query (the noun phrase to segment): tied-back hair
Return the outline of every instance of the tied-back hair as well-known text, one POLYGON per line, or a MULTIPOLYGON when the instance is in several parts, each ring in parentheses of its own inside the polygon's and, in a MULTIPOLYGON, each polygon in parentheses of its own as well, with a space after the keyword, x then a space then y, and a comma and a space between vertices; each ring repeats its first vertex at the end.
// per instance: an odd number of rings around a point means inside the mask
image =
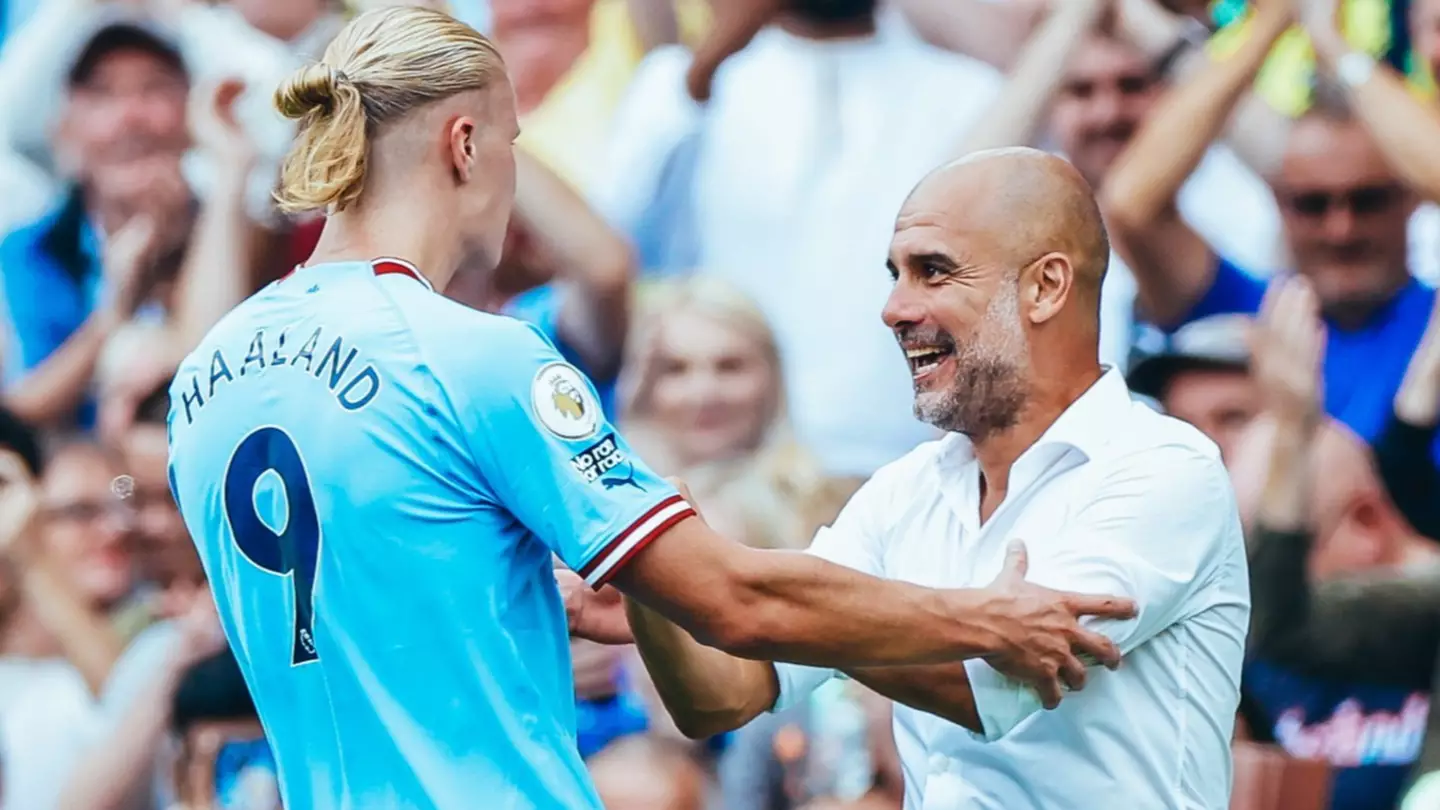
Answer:
POLYGON ((340 211, 355 202, 363 191, 371 137, 382 127, 426 105, 463 92, 481 90, 505 78, 504 65, 498 50, 486 37, 444 13, 419 7, 401 6, 368 11, 352 20, 328 46, 321 62, 298 69, 274 94, 275 105, 284 116, 300 121, 298 136, 283 164, 280 188, 275 196, 281 210, 291 214, 313 210, 340 211))

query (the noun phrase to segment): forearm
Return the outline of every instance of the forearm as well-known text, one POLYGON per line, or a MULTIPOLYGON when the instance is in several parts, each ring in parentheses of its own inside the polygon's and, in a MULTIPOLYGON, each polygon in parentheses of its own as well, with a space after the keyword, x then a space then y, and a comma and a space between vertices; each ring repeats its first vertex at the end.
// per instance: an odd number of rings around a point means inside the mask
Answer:
POLYGON ((1438 430, 1434 424, 1418 424, 1401 418, 1398 407, 1374 443, 1373 449, 1379 474, 1384 485, 1401 513, 1420 534, 1430 538, 1440 536, 1440 472, 1432 454, 1438 430))
POLYGON ((1131 227, 1140 229, 1172 208, 1178 191, 1198 165, 1210 144, 1222 133, 1237 103, 1247 89, 1274 42, 1289 25, 1289 18, 1276 13, 1260 13, 1255 17, 1251 31, 1237 51, 1222 61, 1206 61, 1206 66, 1162 100, 1119 159, 1106 181, 1107 215, 1121 219, 1131 227))
POLYGON ((985 0, 895 0, 895 4, 913 28, 930 44, 983 61, 1001 70, 1008 70, 1015 62, 1018 54, 1043 14, 1044 4, 1014 0, 1007 2, 989 2, 985 0))
POLYGON ((844 670, 850 677, 876 692, 898 703, 929 713, 978 733, 984 732, 967 671, 963 662, 900 667, 858 668, 844 670))
POLYGON ((635 272, 635 260, 629 245, 565 182, 531 156, 518 151, 515 219, 540 245, 545 255, 554 261, 560 279, 576 289, 562 301, 560 328, 574 348, 587 354, 588 364, 597 377, 617 367, 628 324, 630 289, 635 272))
POLYGON ((93 376, 98 359, 105 342, 120 322, 120 317, 107 311, 97 311, 55 351, 15 384, 6 394, 5 404, 20 418, 33 424, 46 426, 64 422, 84 398, 93 376))
POLYGON ((749 568, 731 589, 730 637, 719 645, 741 656, 827 667, 850 666, 885 666, 952 661, 989 654, 1001 644, 987 628, 985 597, 980 591, 941 591, 870 577, 804 553, 748 551, 749 568))
POLYGON ((64 579, 47 566, 31 561, 22 563, 22 585, 26 597, 34 607, 41 622, 59 641, 66 657, 84 678, 92 693, 99 695, 123 649, 123 643, 105 615, 89 608, 65 583, 64 579))
POLYGON ((1276 530, 1261 524, 1253 531, 1251 561, 1252 602, 1251 653, 1260 659, 1328 679, 1381 683, 1419 689, 1428 687, 1435 674, 1436 657, 1440 652, 1440 584, 1433 575, 1379 579, 1343 579, 1317 585, 1310 582, 1307 567, 1313 536, 1309 530, 1276 530))
POLYGON ((107 739, 92 748, 75 770, 75 774, 57 806, 62 810, 118 810, 136 805, 152 776, 157 754, 166 734, 170 722, 173 697, 189 663, 178 652, 165 663, 161 671, 125 712, 107 739))
MULTIPOLYGON (((1432 201, 1440 200, 1440 154, 1436 150, 1440 137, 1440 111, 1415 97, 1398 74, 1384 63, 1375 63, 1369 78, 1356 86, 1346 86, 1346 92, 1351 105, 1389 164, 1402 179, 1424 197, 1432 201)), ((1332 74, 1350 49, 1337 35, 1323 34, 1314 37, 1318 59, 1332 74)))
POLYGON ((221 162, 217 184, 201 209, 192 239, 183 262, 176 295, 177 304, 173 322, 177 343, 186 351, 198 344, 213 325, 248 294, 253 260, 252 223, 246 211, 245 199, 250 163, 221 162))
POLYGON ((959 151, 961 156, 980 150, 1030 143, 1065 73, 1065 68, 1084 39, 1096 23, 1105 6, 1093 0, 1074 0, 1055 7, 1039 30, 1026 42, 995 105, 968 134, 959 151))
POLYGON ((637 648, 664 705, 679 730, 691 739, 699 739, 739 728, 772 707, 779 692, 773 665, 768 662, 742 659, 700 644, 683 629, 635 601, 626 599, 626 609, 637 648))
POLYGON ((1311 449, 1315 439, 1315 429, 1318 413, 1299 418, 1275 417, 1275 431, 1268 461, 1268 466, 1255 518, 1256 522, 1276 531, 1294 532, 1308 529, 1310 495, 1313 484, 1312 477, 1311 449))

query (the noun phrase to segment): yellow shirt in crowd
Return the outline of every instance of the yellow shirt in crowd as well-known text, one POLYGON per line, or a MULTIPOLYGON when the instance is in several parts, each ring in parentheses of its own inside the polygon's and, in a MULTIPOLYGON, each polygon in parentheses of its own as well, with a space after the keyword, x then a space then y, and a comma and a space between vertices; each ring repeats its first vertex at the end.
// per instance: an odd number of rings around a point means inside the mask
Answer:
MULTIPOLYGON (((622 97, 634 72, 645 55, 640 39, 629 15, 626 0, 597 0, 591 14, 591 45, 562 80, 552 89, 541 105, 524 117, 519 144, 579 190, 587 189, 594 169, 602 163, 607 149, 610 120, 622 97)), ((676 0, 682 42, 696 44, 708 24, 708 7, 703 0, 676 0)))
MULTIPOLYGON (((1315 58, 1308 37, 1297 27, 1286 33, 1277 43, 1257 78, 1256 91, 1276 109, 1292 116, 1302 114, 1311 104, 1311 84, 1315 63, 1315 58)), ((1342 30, 1352 46, 1382 60, 1391 44, 1390 0, 1345 0, 1342 6, 1342 30)), ((1232 52, 1248 32, 1251 10, 1247 9, 1244 14, 1218 32, 1211 40, 1211 53, 1219 56, 1232 52)), ((1434 85, 1424 65, 1417 65, 1410 78, 1418 93, 1433 94, 1434 85)))

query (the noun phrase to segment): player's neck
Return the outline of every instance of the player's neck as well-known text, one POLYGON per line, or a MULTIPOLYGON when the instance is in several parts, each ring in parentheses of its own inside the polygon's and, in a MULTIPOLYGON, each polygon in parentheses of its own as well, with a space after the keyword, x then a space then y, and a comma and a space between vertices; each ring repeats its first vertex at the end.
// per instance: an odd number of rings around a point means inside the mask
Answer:
POLYGON ((1009 485, 1009 475, 1014 462, 1041 438, 1064 412, 1099 380, 1103 372, 1099 365, 1095 364, 1093 369, 1081 374, 1071 374, 1060 377, 1051 377, 1037 374, 1025 406, 1016 424, 1005 430, 994 433, 974 442, 974 453, 981 469, 984 490, 1003 499, 1009 485))
POLYGON ((310 265, 333 262, 368 261, 378 258, 398 258, 413 264, 438 291, 445 290, 460 264, 459 235, 447 232, 437 232, 437 228, 445 228, 450 218, 431 217, 424 211, 408 207, 358 207, 328 217, 314 252, 305 264, 310 265))

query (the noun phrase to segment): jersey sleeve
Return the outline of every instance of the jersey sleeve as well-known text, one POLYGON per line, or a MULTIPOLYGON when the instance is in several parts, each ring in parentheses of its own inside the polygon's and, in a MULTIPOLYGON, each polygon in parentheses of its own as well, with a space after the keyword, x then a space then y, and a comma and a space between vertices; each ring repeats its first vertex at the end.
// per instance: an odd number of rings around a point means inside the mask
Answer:
POLYGON ((674 488, 641 461, 607 419, 591 381, 561 357, 554 347, 532 326, 508 319, 497 319, 486 362, 475 362, 459 384, 462 423, 481 475, 498 501, 592 587, 600 588, 634 555, 673 525, 696 513, 674 488))
MULTIPOLYGON (((1129 620, 1082 619, 1083 624, 1113 640, 1123 656, 1183 620, 1211 606, 1201 591, 1227 557, 1243 560, 1243 542, 1235 498, 1221 461, 1192 448, 1170 445, 1134 454, 1107 473, 1086 505, 1067 521, 1064 534, 1048 545, 1032 545, 1027 581, 1058 591, 1124 596, 1135 600, 1139 615, 1129 620)), ((1009 680, 978 658, 964 662, 984 729, 983 740, 999 739, 1043 707, 1035 692, 1009 680)))

